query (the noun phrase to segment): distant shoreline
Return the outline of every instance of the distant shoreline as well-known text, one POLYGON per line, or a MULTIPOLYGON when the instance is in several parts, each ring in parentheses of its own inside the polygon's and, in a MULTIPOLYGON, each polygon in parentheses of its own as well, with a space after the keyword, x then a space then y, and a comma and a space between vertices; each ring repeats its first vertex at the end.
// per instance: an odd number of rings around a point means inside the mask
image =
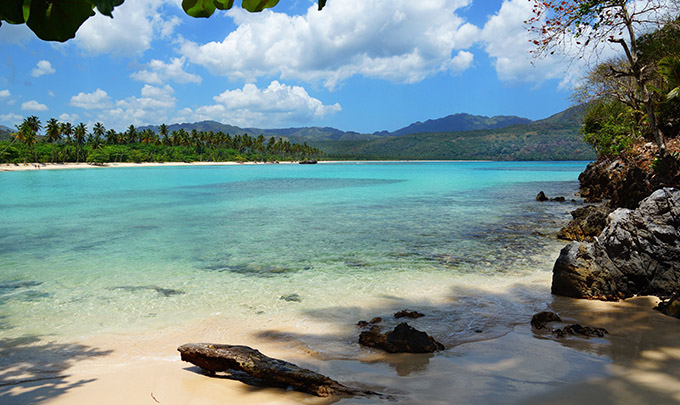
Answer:
MULTIPOLYGON (((119 168, 144 167, 185 166, 224 166, 253 165, 298 164, 298 161, 263 162, 251 161, 246 162, 228 161, 222 162, 150 162, 136 163, 126 162, 101 164, 79 163, 44 163, 38 164, 34 163, 20 164, 4 163, 0 164, 0 172, 7 172, 45 170, 84 169, 119 168)), ((493 160, 411 160, 401 159, 399 160, 338 160, 318 161, 319 164, 355 163, 357 164, 368 163, 435 163, 458 162, 462 163, 489 162, 493 160)))
POLYGON ((37 164, 33 163, 25 164, 0 164, 0 171, 19 171, 42 170, 82 169, 120 168, 141 167, 185 166, 220 166, 243 165, 283 164, 297 164, 298 162, 285 161, 283 162, 243 162, 230 161, 228 162, 194 162, 190 163, 182 162, 155 162, 133 163, 126 162, 116 163, 110 163, 98 165, 86 163, 49 163, 37 164))

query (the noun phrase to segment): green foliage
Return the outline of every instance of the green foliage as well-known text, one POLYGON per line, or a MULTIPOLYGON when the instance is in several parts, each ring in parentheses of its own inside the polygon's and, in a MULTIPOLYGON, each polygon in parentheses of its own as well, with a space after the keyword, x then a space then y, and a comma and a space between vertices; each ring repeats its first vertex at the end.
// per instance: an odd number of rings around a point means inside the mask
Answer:
POLYGON ((161 126, 160 135, 148 129, 140 131, 131 125, 125 133, 119 133, 113 130, 106 131, 102 124, 96 123, 89 134, 86 125, 81 123, 74 127, 69 123, 60 123, 55 119, 49 119, 44 137, 37 134, 42 125, 37 117, 33 116, 25 119, 12 138, 8 141, 0 141, 0 163, 29 162, 76 162, 85 161, 90 163, 101 164, 109 162, 161 162, 166 161, 183 162, 206 161, 253 161, 298 160, 317 158, 323 153, 319 150, 304 144, 296 144, 282 138, 259 136, 238 135, 233 137, 222 132, 192 130, 190 134, 181 129, 167 134, 167 126, 161 126))
POLYGON ((626 150, 632 145, 636 138, 635 133, 636 124, 633 111, 627 106, 620 102, 616 101, 601 101, 594 104, 587 110, 582 131, 585 140, 594 147, 599 156, 614 156, 626 150))
MULTIPOLYGON (((11 24, 26 24, 41 40, 63 42, 75 37, 77 30, 87 19, 95 14, 94 8, 104 15, 111 17, 114 8, 123 4, 124 0, 0 0, 0 24, 4 21, 11 24)), ((225 10, 231 9, 235 0, 182 0, 182 6, 186 13, 193 17, 210 17, 216 9, 225 10)), ((266 8, 274 7, 280 0, 242 0, 242 7, 251 12, 260 12, 266 8)), ((327 0, 318 0, 319 11, 325 6, 327 0)))

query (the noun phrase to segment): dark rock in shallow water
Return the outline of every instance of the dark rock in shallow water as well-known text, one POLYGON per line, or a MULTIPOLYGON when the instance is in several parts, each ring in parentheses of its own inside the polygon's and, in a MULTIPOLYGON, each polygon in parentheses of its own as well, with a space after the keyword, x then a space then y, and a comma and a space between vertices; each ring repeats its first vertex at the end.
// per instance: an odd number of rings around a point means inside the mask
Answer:
POLYGON ((257 350, 244 346, 198 343, 191 343, 180 346, 178 350, 181 354, 181 359, 196 365, 211 373, 220 372, 231 372, 234 378, 247 382, 270 387, 290 388, 322 397, 334 395, 369 396, 379 394, 369 391, 357 390, 346 386, 321 374, 285 361, 265 356, 257 350), (242 376, 245 372, 246 376, 242 376))
POLYGON ((608 215, 614 210, 604 205, 590 205, 577 209, 571 213, 573 218, 568 225, 561 229, 557 236, 559 239, 579 241, 591 241, 603 231, 608 221, 608 215))
POLYGON ((295 293, 294 294, 290 294, 281 296, 279 299, 282 300, 290 302, 301 302, 302 300, 299 294, 295 293))
POLYGON ((573 242, 562 249, 553 269, 552 293, 577 298, 589 298, 615 300, 636 295, 649 295, 668 296, 680 289, 680 190, 668 188, 658 190, 641 202, 637 210, 618 209, 609 215, 609 224, 593 243, 573 242))
POLYGON ((405 318, 403 317, 415 319, 416 318, 424 317, 425 315, 417 311, 409 311, 405 309, 394 314, 395 319, 396 318, 405 318))
MULTIPOLYGON (((576 335, 590 337, 602 337, 608 333, 604 328, 585 326, 577 324, 572 324, 564 327, 552 330, 552 333, 558 337, 562 338, 568 335, 576 335)), ((532 318, 531 323, 532 327, 538 330, 547 328, 547 324, 553 322, 562 322, 562 320, 556 312, 544 311, 535 314, 532 318)))
POLYGON ((381 334, 379 327, 373 326, 370 331, 361 332, 359 339, 359 343, 365 346, 379 348, 391 353, 431 353, 440 350, 445 350, 444 346, 426 333, 413 328, 406 323, 401 323, 391 331, 385 334, 381 334))
POLYGON ((542 329, 546 328, 546 324, 550 322, 562 322, 561 318, 556 313, 548 311, 544 311, 533 315, 531 322, 532 327, 538 329, 542 329))
POLYGON ((133 292, 143 290, 152 290, 165 297, 169 297, 175 295, 181 295, 186 293, 181 290, 170 289, 168 288, 164 288, 156 286, 121 286, 119 287, 114 287, 114 289, 124 290, 133 292))
POLYGON ((552 333, 561 338, 570 335, 576 335, 590 337, 604 337, 604 335, 609 333, 606 329, 597 327, 584 326, 577 324, 571 324, 573 325, 568 325, 562 328, 554 329, 552 333))
POLYGON ((550 200, 548 198, 543 191, 540 191, 536 197, 536 201, 546 201, 550 200))
POLYGON ((662 300, 654 309, 655 309, 666 315, 678 318, 680 319, 680 294, 676 293, 673 293, 670 298, 666 300, 662 300))

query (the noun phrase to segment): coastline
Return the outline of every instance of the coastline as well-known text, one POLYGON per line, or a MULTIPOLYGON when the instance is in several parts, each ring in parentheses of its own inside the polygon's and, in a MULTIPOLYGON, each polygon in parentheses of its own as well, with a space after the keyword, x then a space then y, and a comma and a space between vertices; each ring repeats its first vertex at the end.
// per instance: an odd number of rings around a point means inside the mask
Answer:
MULTIPOLYGON (((552 296, 547 298, 549 308, 559 313, 567 322, 604 327, 610 331, 605 338, 555 338, 548 332, 532 331, 528 321, 515 325, 510 332, 501 337, 456 345, 436 354, 388 354, 362 348, 356 358, 318 352, 294 331, 295 325, 288 322, 269 325, 218 318, 206 319, 190 325, 140 333, 96 336, 77 343, 82 351, 90 351, 89 355, 73 356, 55 376, 0 386, 0 403, 26 404, 31 403, 68 404, 93 402, 104 404, 196 403, 283 404, 374 403, 447 403, 447 398, 457 397, 457 403, 596 403, 668 403, 680 401, 680 345, 676 338, 680 332, 680 323, 651 309, 657 299, 650 297, 640 297, 618 302, 589 301, 552 296), (317 371, 348 385, 379 391, 391 398, 319 398, 297 392, 280 389, 255 387, 231 379, 207 376, 191 364, 180 361, 176 347, 187 342, 214 342, 249 345, 270 356, 280 358, 317 371), (264 327, 270 331, 266 334, 260 333, 264 327)), ((350 324, 344 331, 358 334, 350 324)))
POLYGON ((30 163, 25 165, 21 164, 16 165, 12 164, 0 164, 0 172, 5 171, 21 171, 44 170, 82 169, 122 168, 139 167, 153 167, 176 166, 222 166, 245 165, 283 164, 297 164, 297 162, 290 161, 276 162, 242 162, 228 161, 226 162, 194 162, 190 163, 182 162, 155 162, 133 163, 126 162, 118 163, 109 163, 100 165, 96 165, 87 163, 46 163, 40 164, 30 163))

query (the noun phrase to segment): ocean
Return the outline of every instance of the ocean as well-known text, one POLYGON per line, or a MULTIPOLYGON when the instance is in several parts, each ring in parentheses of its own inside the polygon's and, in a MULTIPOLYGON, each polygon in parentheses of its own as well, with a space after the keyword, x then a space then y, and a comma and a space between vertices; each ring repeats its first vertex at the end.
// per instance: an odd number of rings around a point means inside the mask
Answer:
MULTIPOLYGON (((75 340, 104 334, 149 331, 217 317, 263 325, 285 318, 305 333, 306 322, 341 322, 351 325, 360 319, 387 315, 398 309, 417 309, 429 315, 425 328, 447 346, 499 336, 537 310, 545 309, 552 266, 563 244, 554 237, 578 202, 572 202, 578 187, 577 177, 588 162, 352 162, 311 165, 166 166, 160 167, 33 171, 0 173, 0 342, 29 337, 61 341, 75 340), (536 202, 535 197, 540 190, 551 196, 566 196, 567 202, 536 202)), ((337 346, 327 351, 343 352, 337 346)), ((340 336, 338 346, 346 344, 340 336)))

